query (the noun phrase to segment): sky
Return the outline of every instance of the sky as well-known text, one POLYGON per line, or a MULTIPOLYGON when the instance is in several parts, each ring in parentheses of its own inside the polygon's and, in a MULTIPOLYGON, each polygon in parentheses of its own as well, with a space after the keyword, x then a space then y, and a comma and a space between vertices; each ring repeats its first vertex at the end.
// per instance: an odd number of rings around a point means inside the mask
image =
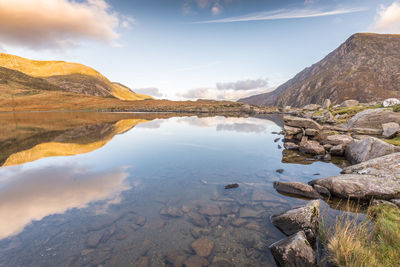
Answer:
POLYGON ((152 95, 158 98, 179 100, 200 98, 236 100, 242 97, 270 91, 286 81, 305 68, 317 62, 356 32, 400 33, 400 1, 354 0, 0 0, 0 51, 32 59, 47 60, 63 60, 85 64, 98 70, 111 80, 122 83, 135 91, 152 95))

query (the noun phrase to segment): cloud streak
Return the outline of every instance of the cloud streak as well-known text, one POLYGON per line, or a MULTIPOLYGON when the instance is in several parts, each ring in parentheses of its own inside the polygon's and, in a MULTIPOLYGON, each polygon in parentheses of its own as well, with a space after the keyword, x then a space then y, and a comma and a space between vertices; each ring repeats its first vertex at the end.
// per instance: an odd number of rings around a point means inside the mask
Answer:
POLYGON ((217 83, 216 85, 218 90, 252 90, 258 88, 264 88, 268 86, 268 81, 267 79, 263 79, 259 78, 261 79, 251 80, 252 79, 245 80, 235 81, 237 82, 217 83))
POLYGON ((317 17, 332 16, 336 15, 354 13, 361 12, 367 10, 364 8, 347 8, 328 10, 320 10, 316 9, 314 10, 306 8, 304 9, 294 9, 290 10, 286 9, 282 9, 271 11, 260 12, 252 13, 246 15, 226 18, 222 19, 194 22, 194 24, 224 23, 242 22, 255 21, 265 21, 272 20, 291 19, 310 18, 317 17))
POLYGON ((33 49, 57 49, 77 46, 82 41, 88 40, 101 42, 116 45, 119 35, 116 30, 120 27, 126 29, 133 20, 130 18, 121 16, 112 10, 110 6, 103 0, 86 0, 78 2, 71 0, 0 0, 0 43, 6 45, 27 47, 33 49))

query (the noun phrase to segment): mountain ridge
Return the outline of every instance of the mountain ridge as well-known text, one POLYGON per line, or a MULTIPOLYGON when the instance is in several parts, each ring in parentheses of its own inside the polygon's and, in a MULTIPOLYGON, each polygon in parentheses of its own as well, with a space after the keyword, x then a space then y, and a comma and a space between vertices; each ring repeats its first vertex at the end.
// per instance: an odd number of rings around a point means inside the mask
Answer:
POLYGON ((271 92, 240 99, 239 102, 257 105, 272 106, 288 106, 300 107, 309 104, 322 104, 325 99, 330 99, 333 104, 338 104, 347 99, 355 99, 361 102, 369 102, 392 97, 400 98, 400 35, 390 34, 356 33, 349 38, 341 45, 321 60, 311 66, 306 68, 285 83, 281 85, 275 90, 271 92))

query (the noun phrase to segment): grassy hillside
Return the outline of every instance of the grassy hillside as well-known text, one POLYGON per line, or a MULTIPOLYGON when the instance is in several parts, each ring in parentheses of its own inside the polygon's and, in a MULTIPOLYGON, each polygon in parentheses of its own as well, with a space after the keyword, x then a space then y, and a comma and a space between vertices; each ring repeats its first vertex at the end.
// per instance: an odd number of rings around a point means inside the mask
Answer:
POLYGON ((123 100, 137 100, 152 99, 152 97, 145 95, 135 93, 128 88, 117 83, 113 83, 100 73, 94 69, 81 64, 61 61, 42 61, 26 59, 18 56, 0 53, 0 66, 9 69, 21 72, 29 76, 45 80, 54 85, 55 88, 61 88, 62 91, 95 96, 112 97, 123 100))

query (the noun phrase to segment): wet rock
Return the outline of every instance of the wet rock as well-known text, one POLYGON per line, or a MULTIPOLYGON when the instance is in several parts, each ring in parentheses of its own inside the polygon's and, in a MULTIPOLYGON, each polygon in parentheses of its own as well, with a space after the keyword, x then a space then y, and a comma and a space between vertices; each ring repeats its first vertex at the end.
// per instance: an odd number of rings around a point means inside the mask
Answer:
POLYGON ((280 149, 282 149, 282 146, 278 144, 277 148, 280 149))
POLYGON ((284 143, 284 148, 290 150, 299 150, 299 145, 296 144, 291 142, 288 142, 284 143))
POLYGON ((354 140, 347 145, 345 152, 345 158, 354 164, 362 162, 379 157, 397 152, 398 148, 379 139, 372 137, 367 137, 358 141, 354 140))
POLYGON ((320 200, 312 200, 307 205, 289 210, 281 214, 271 216, 271 222, 286 235, 290 235, 294 234, 299 231, 303 231, 306 235, 309 242, 313 244, 316 240, 319 224, 319 210, 320 200))
POLYGON ((284 169, 278 169, 275 171, 281 174, 284 172, 284 169))
POLYGON ((312 129, 321 130, 324 128, 322 126, 313 120, 312 119, 308 119, 291 116, 287 116, 287 114, 284 118, 285 125, 287 125, 293 127, 303 128, 308 129, 308 128, 312 129))
POLYGON ((90 234, 87 240, 87 247, 92 248, 96 248, 103 236, 103 232, 94 232, 90 234))
POLYGON ((187 256, 184 252, 176 251, 169 251, 167 255, 167 262, 171 264, 172 266, 173 267, 182 267, 183 264, 187 258, 187 256))
POLYGON ((149 257, 140 257, 137 261, 132 264, 132 266, 137 267, 148 267, 150 263, 149 257))
POLYGON ((315 155, 321 155, 325 154, 325 150, 323 146, 318 142, 313 140, 308 140, 310 141, 302 141, 300 144, 299 149, 301 152, 310 154, 315 155))
POLYGON ((202 237, 198 239, 191 244, 192 249, 195 251, 198 256, 202 257, 206 257, 210 256, 214 248, 214 242, 208 238, 206 237, 202 237))
POLYGON ((232 189, 240 187, 239 186, 239 184, 235 183, 233 184, 229 184, 224 187, 226 189, 232 189))
POLYGON ((240 213, 239 217, 242 218, 260 218, 262 215, 262 211, 257 211, 249 208, 243 207, 241 208, 240 209, 240 213))
POLYGON ((346 125, 347 129, 356 128, 366 128, 381 129, 382 124, 392 122, 400 123, 400 114, 392 111, 391 109, 384 109, 380 108, 378 109, 371 109, 363 111, 358 113, 349 120, 346 125))
POLYGON ((357 106, 359 105, 359 101, 355 100, 346 100, 341 103, 341 107, 352 107, 357 106))
POLYGON ((287 135, 295 135, 299 133, 302 133, 302 129, 297 127, 293 127, 285 125, 284 126, 284 130, 287 135))
POLYGON ((93 250, 95 249, 85 249, 81 251, 81 256, 86 256, 95 251, 93 250))
POLYGON ((219 223, 220 222, 220 218, 217 216, 209 216, 208 218, 209 226, 212 227, 216 227, 219 223))
POLYGON ((330 99, 325 99, 322 106, 323 109, 329 109, 332 103, 331 103, 330 99))
POLYGON ((235 214, 239 212, 239 208, 236 204, 232 203, 225 203, 220 206, 220 214, 222 215, 235 214))
POLYGON ((274 139, 274 141, 275 143, 279 141, 280 139, 281 138, 278 138, 274 139))
POLYGON ((316 265, 315 255, 313 250, 306 238, 305 233, 301 231, 297 233, 290 236, 271 245, 270 249, 275 259, 281 266, 290 267, 308 267, 308 266, 312 267, 316 265))
POLYGON ((326 161, 331 161, 332 157, 331 154, 326 154, 323 156, 323 160, 326 161))
POLYGON ((244 226, 245 228, 251 230, 258 231, 260 230, 260 226, 256 223, 254 222, 250 222, 244 226))
POLYGON ((140 226, 146 225, 145 224, 147 220, 146 217, 142 216, 140 216, 136 219, 135 224, 136 224, 140 226))
POLYGON ((240 227, 248 223, 248 221, 244 219, 241 218, 237 218, 239 219, 236 219, 231 222, 232 226, 236 227, 240 227))
POLYGON ((350 174, 344 174, 342 175, 314 180, 309 183, 311 186, 317 185, 324 187, 334 196, 341 198, 348 199, 348 198, 355 199, 369 200, 373 198, 378 199, 390 199, 400 197, 400 180, 394 176, 376 176, 372 175, 350 174))
POLYGON ((330 151, 331 155, 336 156, 343 156, 345 151, 345 147, 342 145, 336 145, 334 146, 330 149, 330 151))
POLYGON ((145 240, 142 244, 140 248, 139 254, 142 256, 146 256, 151 247, 151 241, 149 240, 145 240))
POLYGON ((202 236, 208 235, 210 234, 210 230, 205 228, 195 227, 192 229, 191 230, 191 234, 193 237, 193 238, 197 239, 201 237, 202 236))
POLYGON ((316 184, 312 187, 322 196, 329 197, 327 198, 331 197, 330 191, 326 188, 322 186, 320 186, 316 184))
POLYGON ((313 199, 317 199, 321 197, 320 196, 318 192, 311 186, 303 183, 297 182, 274 182, 274 187, 278 192, 282 193, 291 194, 304 197, 313 199))
POLYGON ((210 267, 235 267, 235 266, 232 262, 227 259, 220 257, 214 257, 212 264, 211 263, 210 267))
POLYGON ((382 136, 389 139, 395 137, 399 131, 400 127, 398 123, 392 122, 388 123, 382 124, 383 131, 382 136))
POLYGON ((208 223, 204 216, 198 213, 194 212, 189 212, 187 215, 189 219, 190 222, 195 225, 200 227, 204 227, 208 225, 208 223))
POLYGON ((330 135, 326 137, 325 142, 334 146, 339 145, 347 146, 353 139, 351 136, 342 134, 337 134, 339 135, 330 135))
POLYGON ((171 207, 166 207, 162 209, 161 208, 160 214, 163 215, 171 217, 179 217, 183 216, 183 211, 180 209, 176 207, 173 207, 169 206, 171 207))
POLYGON ((220 209, 218 205, 212 204, 207 204, 209 205, 204 205, 200 207, 199 212, 199 213, 203 215, 216 216, 220 215, 220 209))
POLYGON ((181 209, 184 213, 186 213, 190 212, 190 207, 183 205, 181 209))
POLYGON ((202 257, 195 255, 190 257, 185 261, 183 266, 188 267, 204 267, 209 265, 208 260, 202 257))
POLYGON ((94 250, 96 251, 91 254, 91 264, 95 266, 97 266, 103 264, 105 261, 110 259, 111 257, 111 249, 109 248, 103 248, 105 249, 100 249, 94 250))
POLYGON ((252 193, 252 201, 258 202, 259 201, 278 201, 281 199, 272 194, 258 187, 255 187, 252 193))

